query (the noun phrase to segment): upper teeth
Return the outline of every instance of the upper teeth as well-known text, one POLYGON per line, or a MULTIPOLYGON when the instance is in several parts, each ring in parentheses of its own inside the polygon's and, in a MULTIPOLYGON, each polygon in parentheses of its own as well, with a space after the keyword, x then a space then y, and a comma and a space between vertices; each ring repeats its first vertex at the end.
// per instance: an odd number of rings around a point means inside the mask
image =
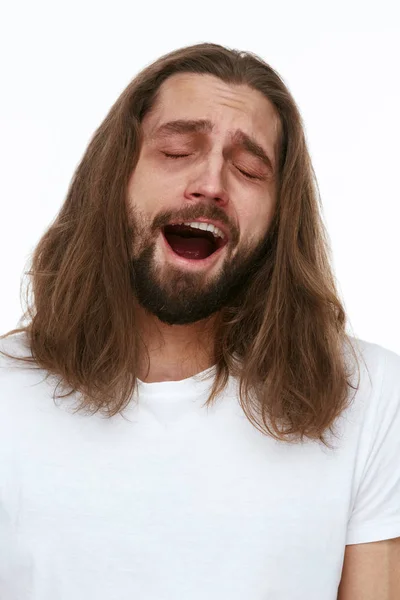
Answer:
POLYGON ((192 228, 196 228, 201 229, 205 231, 210 231, 213 235, 217 237, 224 238, 224 235, 222 231, 214 225, 213 224, 198 222, 185 222, 184 225, 192 227, 192 228))

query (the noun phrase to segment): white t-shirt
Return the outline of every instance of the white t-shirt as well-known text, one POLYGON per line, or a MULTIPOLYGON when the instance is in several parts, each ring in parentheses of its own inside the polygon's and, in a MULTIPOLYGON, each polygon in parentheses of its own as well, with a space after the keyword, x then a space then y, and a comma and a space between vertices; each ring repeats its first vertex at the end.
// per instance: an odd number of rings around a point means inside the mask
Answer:
MULTIPOLYGON (((197 377, 160 383, 139 383, 139 402, 131 402, 125 412, 109 419, 100 415, 72 414, 70 399, 53 401, 54 380, 44 381, 44 372, 26 368, 0 356, 0 600, 336 600, 346 545, 400 537, 400 356, 385 348, 357 339, 368 367, 370 378, 362 362, 360 388, 350 408, 339 417, 340 439, 330 438, 336 449, 331 451, 317 441, 294 444, 279 442, 258 431, 247 419, 238 401, 237 381, 231 378, 228 388, 212 408, 203 407, 212 380, 197 377)), ((27 353, 21 333, 1 342, 1 348, 14 352, 27 353)))

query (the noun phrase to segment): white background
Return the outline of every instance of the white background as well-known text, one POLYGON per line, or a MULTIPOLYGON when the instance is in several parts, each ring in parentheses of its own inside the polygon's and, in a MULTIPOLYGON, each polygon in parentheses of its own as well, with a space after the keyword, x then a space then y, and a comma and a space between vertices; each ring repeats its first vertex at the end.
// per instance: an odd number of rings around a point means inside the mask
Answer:
POLYGON ((331 241, 334 269, 353 335, 400 352, 400 237, 399 233, 400 201, 399 183, 400 167, 400 22, 398 1, 316 1, 194 1, 136 2, 75 0, 67 2, 11 2, 2 10, 0 39, 1 65, 0 126, 1 191, 0 200, 1 233, 0 240, 0 334, 15 326, 21 314, 20 281, 32 250, 63 204, 72 174, 83 155, 88 142, 114 102, 136 73, 162 54, 185 45, 207 41, 257 53, 280 73, 298 104, 306 126, 306 133, 321 193, 324 219, 331 241))

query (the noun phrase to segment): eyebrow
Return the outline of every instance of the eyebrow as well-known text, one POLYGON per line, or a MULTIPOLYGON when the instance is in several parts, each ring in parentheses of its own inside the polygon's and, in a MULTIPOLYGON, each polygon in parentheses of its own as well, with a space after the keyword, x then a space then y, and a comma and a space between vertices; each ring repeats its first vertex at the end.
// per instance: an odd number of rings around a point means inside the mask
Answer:
MULTIPOLYGON (((168 136, 170 134, 201 133, 210 133, 213 129, 213 123, 209 120, 201 119, 199 120, 175 120, 167 122, 161 125, 151 136, 153 138, 168 136)), ((264 148, 252 137, 238 129, 232 136, 233 143, 241 147, 262 161, 268 167, 273 171, 273 163, 264 148)))

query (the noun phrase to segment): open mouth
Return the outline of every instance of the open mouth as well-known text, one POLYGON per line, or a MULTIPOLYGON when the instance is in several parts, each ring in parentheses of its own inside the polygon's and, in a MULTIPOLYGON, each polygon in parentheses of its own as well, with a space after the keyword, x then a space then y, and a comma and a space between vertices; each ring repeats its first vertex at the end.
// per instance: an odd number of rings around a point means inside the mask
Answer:
POLYGON ((168 225, 163 228, 163 234, 168 244, 174 253, 184 258, 194 260, 204 260, 226 245, 227 241, 219 230, 214 226, 203 223, 194 223, 190 225, 186 224, 180 224, 168 225))

